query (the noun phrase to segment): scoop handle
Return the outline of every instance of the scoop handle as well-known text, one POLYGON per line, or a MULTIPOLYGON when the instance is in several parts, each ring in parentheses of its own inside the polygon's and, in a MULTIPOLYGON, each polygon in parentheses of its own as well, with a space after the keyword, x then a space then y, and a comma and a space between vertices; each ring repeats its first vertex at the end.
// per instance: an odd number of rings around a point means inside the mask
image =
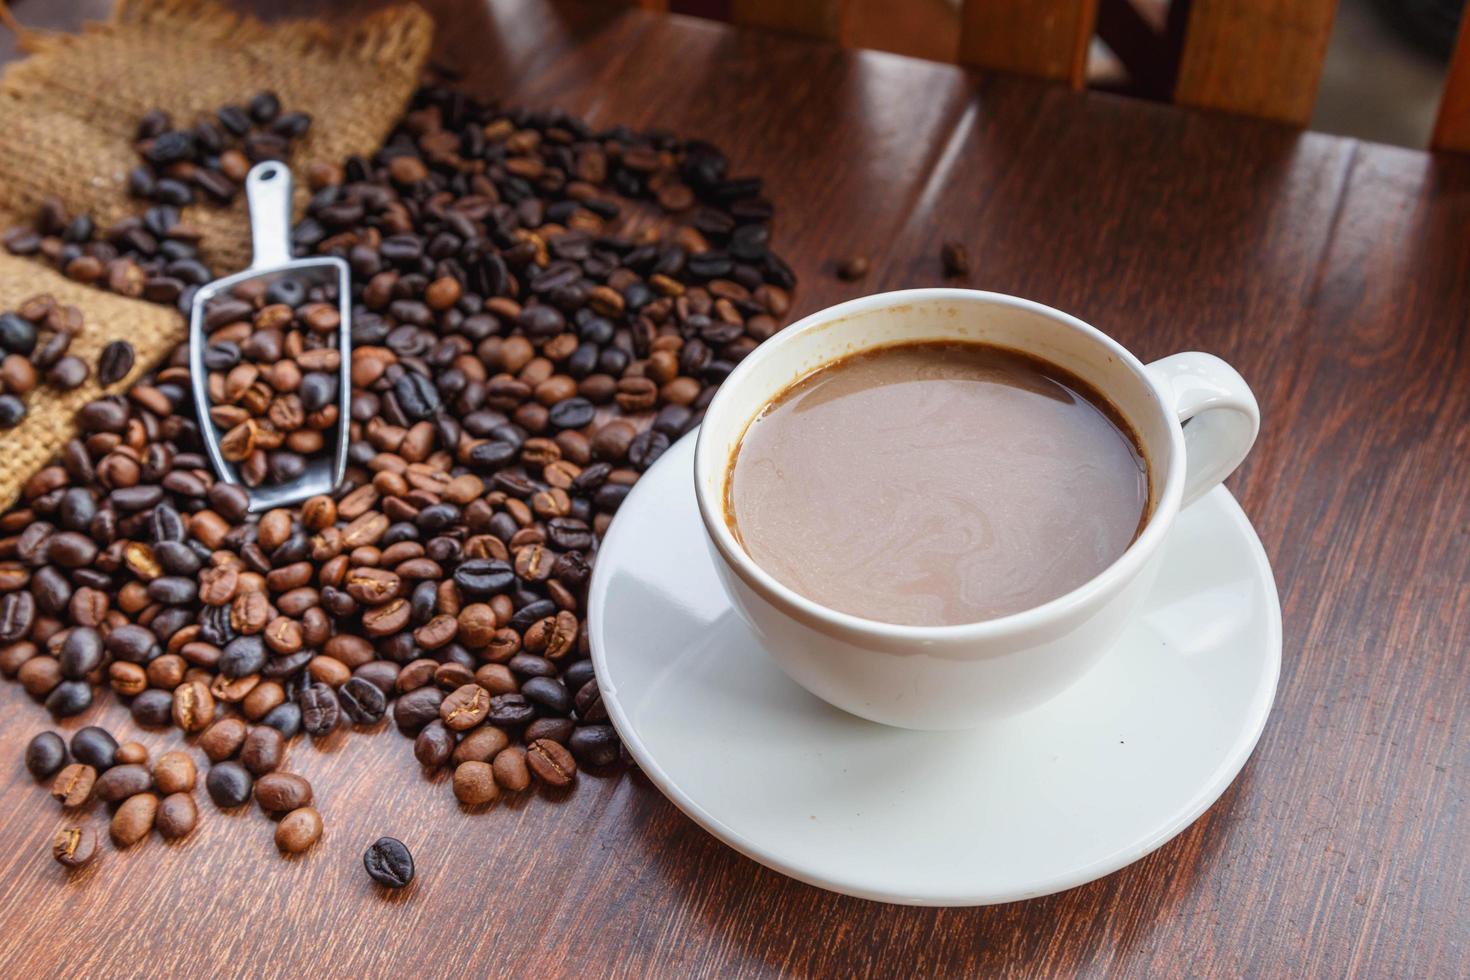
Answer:
POLYGON ((254 166, 249 172, 245 180, 251 227, 253 251, 252 271, 279 267, 292 260, 291 249, 292 176, 289 167, 281 161, 265 161, 254 166))

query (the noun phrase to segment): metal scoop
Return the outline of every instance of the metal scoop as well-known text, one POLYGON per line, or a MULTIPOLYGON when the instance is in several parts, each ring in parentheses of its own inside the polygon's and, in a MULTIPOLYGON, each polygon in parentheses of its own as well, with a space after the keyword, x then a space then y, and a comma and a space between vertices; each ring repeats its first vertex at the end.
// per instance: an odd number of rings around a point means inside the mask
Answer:
POLYGON ((313 496, 331 493, 342 481, 347 464, 350 411, 351 310, 349 265, 341 258, 327 256, 292 259, 290 241, 292 198, 292 178, 289 168, 282 162, 268 161, 253 166, 245 181, 251 225, 253 252, 252 264, 245 270, 201 287, 194 297, 190 316, 189 353, 192 388, 207 453, 220 480, 241 485, 248 491, 250 512, 259 512, 299 502, 313 496), (223 458, 219 443, 221 434, 209 415, 211 405, 203 353, 209 341, 204 329, 206 306, 214 298, 249 280, 264 279, 271 281, 287 277, 309 285, 335 281, 338 287, 340 367, 336 445, 308 458, 304 474, 291 482, 254 488, 244 487, 233 464, 223 458))

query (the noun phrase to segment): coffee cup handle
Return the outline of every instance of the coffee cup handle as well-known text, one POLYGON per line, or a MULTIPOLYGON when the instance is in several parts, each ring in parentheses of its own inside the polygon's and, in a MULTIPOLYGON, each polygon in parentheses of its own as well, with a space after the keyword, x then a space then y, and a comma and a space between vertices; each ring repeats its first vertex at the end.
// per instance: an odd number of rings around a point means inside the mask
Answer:
POLYGON ((1150 363, 1145 367, 1165 401, 1175 412, 1183 431, 1186 453, 1186 475, 1181 507, 1187 506, 1221 482, 1235 470, 1249 452, 1259 430, 1259 409, 1252 391, 1237 371, 1219 357, 1201 352, 1182 352, 1150 363))

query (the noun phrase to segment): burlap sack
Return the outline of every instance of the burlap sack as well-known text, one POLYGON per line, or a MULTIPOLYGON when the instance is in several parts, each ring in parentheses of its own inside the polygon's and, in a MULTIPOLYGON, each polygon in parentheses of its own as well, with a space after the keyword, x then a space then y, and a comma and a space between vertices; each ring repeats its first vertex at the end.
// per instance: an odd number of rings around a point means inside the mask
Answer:
MULTIPOLYGON (((91 213, 102 227, 142 209, 126 192, 126 173, 138 160, 132 144, 138 118, 151 107, 166 108, 181 125, 266 89, 276 91, 287 109, 310 113, 314 122, 290 161, 298 176, 298 205, 308 196, 301 176, 312 162, 339 163, 351 154, 370 154, 380 146, 411 96, 430 48, 433 25, 427 14, 413 4, 384 9, 349 22, 293 21, 265 24, 206 0, 119 0, 112 19, 74 35, 26 33, 22 42, 31 56, 8 67, 0 81, 0 217, 5 225, 29 219, 45 196, 59 197, 73 213, 91 213)), ((130 339, 139 354, 135 374, 152 365, 185 335, 184 319, 171 310, 71 284, 39 263, 0 255, 0 311, 42 291, 83 309, 88 331, 72 347, 91 364, 108 339, 130 339)), ((4 436, 0 464, 0 509, 14 503, 21 483, 72 435, 75 408, 100 393, 94 380, 63 396, 43 386, 28 396, 29 414, 19 427, 4 436)), ((250 244, 244 194, 228 209, 200 204, 184 210, 184 220, 202 231, 206 259, 221 276, 249 264, 250 244)))

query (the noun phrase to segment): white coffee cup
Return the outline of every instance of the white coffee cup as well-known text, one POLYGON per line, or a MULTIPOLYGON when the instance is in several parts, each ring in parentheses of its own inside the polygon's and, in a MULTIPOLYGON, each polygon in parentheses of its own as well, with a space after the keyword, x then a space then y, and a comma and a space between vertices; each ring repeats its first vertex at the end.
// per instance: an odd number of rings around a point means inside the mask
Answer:
POLYGON ((694 475, 698 504, 720 573, 734 604, 754 629, 765 649, 792 679, 831 704, 865 718, 901 727, 938 730, 967 728, 1041 704, 1080 678, 1115 643, 1153 584, 1165 540, 1178 512, 1227 477, 1248 453, 1259 428, 1259 410, 1250 389, 1236 371, 1214 355, 1184 352, 1145 365, 1111 338, 1069 314, 1005 294, 933 287, 858 298, 809 316, 764 342, 730 374, 707 409, 697 440, 694 475), (978 341, 1022 351, 1060 366, 1088 382, 1124 413, 1142 441, 1154 486, 1152 510, 1141 533, 1118 559, 1087 583, 1040 606, 1002 617, 965 625, 913 626, 877 622, 827 608, 784 586, 749 557, 726 523, 724 499, 734 454, 748 424, 779 393, 820 366, 854 352, 901 342, 926 340, 978 341))

